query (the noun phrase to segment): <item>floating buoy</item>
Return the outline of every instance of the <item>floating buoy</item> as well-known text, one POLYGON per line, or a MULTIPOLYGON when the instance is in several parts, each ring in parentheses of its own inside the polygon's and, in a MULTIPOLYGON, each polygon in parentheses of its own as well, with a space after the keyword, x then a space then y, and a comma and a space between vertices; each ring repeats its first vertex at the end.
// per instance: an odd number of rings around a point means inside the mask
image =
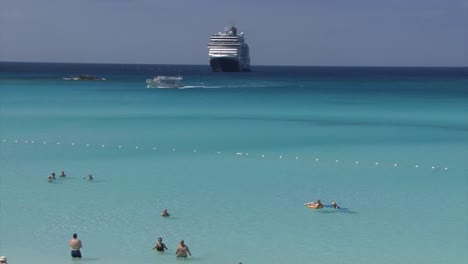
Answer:
POLYGON ((358 161, 354 162, 357 164, 360 162, 358 161))

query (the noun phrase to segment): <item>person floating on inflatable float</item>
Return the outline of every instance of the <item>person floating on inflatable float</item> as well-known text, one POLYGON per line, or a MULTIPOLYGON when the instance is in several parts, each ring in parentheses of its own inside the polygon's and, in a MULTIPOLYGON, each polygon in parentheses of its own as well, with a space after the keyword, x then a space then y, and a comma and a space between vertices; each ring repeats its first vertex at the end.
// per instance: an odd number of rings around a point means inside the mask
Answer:
POLYGON ((304 205, 311 209, 322 209, 324 207, 320 200, 315 201, 317 202, 313 202, 305 203, 304 205))

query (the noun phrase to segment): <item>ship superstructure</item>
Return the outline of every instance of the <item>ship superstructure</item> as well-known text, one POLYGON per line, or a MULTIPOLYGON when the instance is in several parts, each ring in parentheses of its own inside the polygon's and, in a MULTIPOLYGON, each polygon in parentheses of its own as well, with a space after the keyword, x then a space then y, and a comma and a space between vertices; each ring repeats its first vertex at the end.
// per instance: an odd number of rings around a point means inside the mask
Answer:
POLYGON ((208 45, 211 69, 216 72, 229 72, 250 71, 250 64, 249 47, 245 41, 244 33, 237 34, 237 29, 234 27, 226 28, 224 32, 220 32, 216 34, 211 35, 210 42, 208 45))

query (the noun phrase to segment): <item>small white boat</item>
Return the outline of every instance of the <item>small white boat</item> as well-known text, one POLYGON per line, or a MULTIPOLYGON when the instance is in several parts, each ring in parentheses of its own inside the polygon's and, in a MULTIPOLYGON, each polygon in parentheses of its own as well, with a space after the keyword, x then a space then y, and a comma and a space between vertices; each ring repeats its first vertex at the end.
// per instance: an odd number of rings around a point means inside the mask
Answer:
POLYGON ((183 77, 179 76, 157 76, 152 79, 148 79, 146 80, 147 86, 147 88, 178 88, 183 87, 181 83, 183 79, 183 77))

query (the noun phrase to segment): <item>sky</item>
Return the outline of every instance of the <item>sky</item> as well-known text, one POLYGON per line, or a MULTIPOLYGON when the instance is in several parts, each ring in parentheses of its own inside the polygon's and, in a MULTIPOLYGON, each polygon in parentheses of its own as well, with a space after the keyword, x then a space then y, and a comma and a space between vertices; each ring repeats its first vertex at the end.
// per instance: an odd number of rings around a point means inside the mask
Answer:
POLYGON ((239 32, 243 32, 250 47, 252 65, 345 66, 468 66, 468 0, 243 0, 227 1, 221 0, 0 0, 0 61, 50 62, 118 63, 169 64, 209 64, 207 45, 211 34, 223 31, 225 27, 235 25, 239 32))

